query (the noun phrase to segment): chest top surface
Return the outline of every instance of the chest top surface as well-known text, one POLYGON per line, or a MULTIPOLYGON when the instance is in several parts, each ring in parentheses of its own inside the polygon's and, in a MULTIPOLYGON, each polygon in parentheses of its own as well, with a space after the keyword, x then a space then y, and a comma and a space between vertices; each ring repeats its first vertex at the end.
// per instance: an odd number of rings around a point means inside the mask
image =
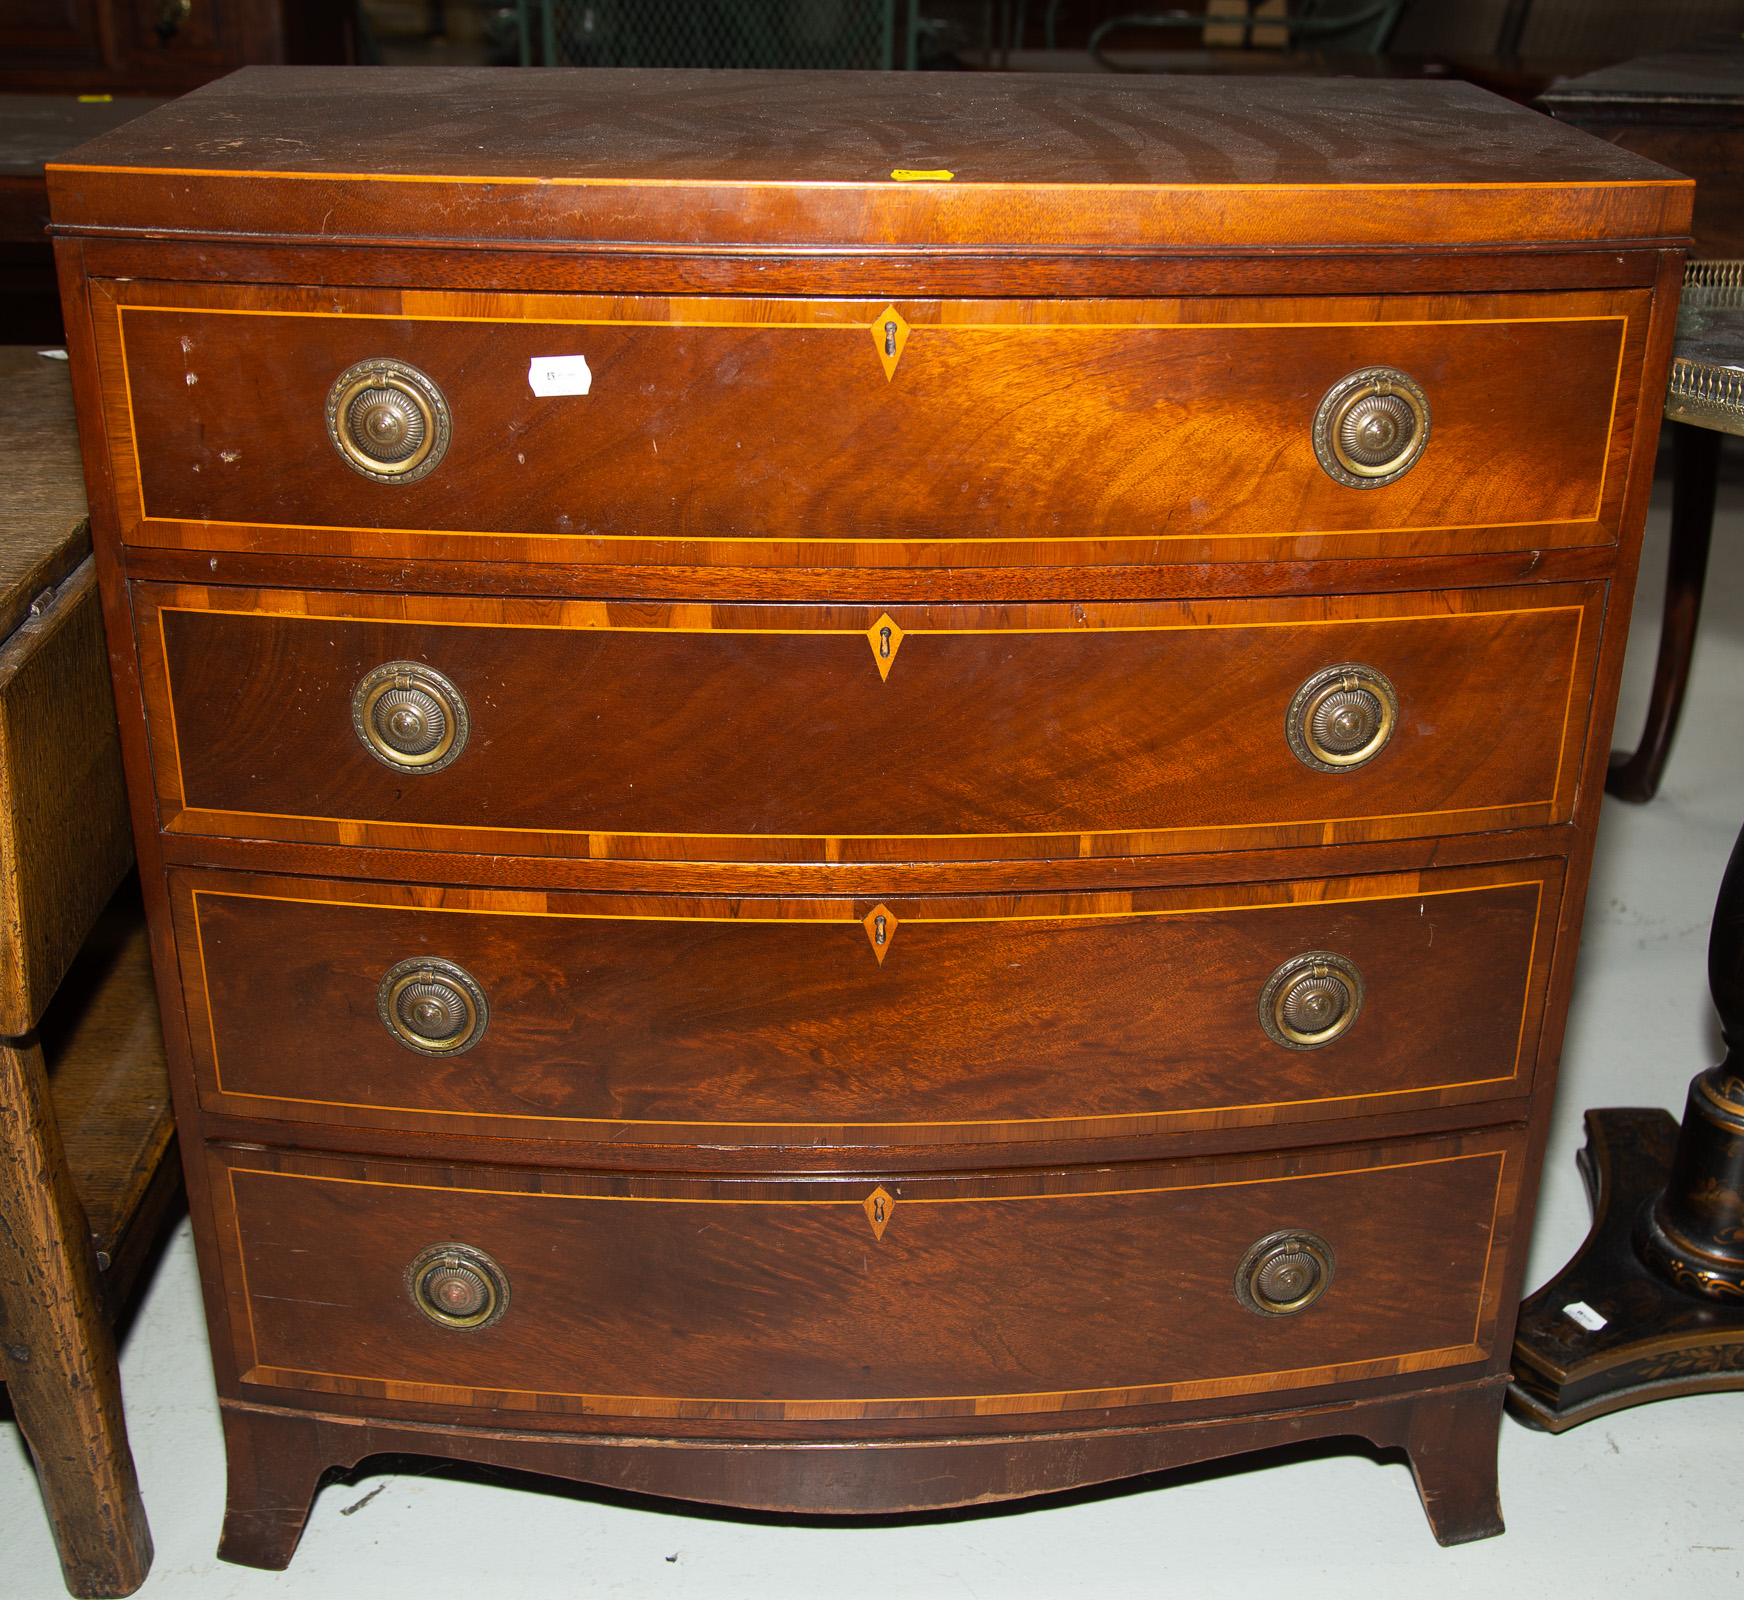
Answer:
POLYGON ((1667 169, 1462 84, 1094 78, 1030 75, 250 67, 89 143, 49 168, 61 231, 382 241, 467 238, 579 245, 610 243, 1008 248, 1068 245, 1174 250, 1575 243, 1672 239, 1687 231, 1690 184, 1667 169))

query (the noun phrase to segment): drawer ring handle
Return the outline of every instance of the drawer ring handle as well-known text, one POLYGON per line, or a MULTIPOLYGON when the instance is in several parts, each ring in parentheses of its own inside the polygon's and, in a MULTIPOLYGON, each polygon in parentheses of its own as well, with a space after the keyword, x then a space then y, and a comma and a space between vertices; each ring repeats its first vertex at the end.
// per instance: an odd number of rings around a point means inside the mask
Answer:
POLYGON ((447 767, 464 751, 471 726, 465 701, 451 679, 418 661, 391 661, 368 672, 354 687, 351 706, 354 731, 367 750, 382 763, 404 773, 432 773, 447 767))
POLYGON ((1322 398, 1314 418, 1311 442, 1322 469, 1340 485, 1369 490, 1394 483, 1420 460, 1429 438, 1431 418, 1428 397, 1416 382, 1400 370, 1379 365, 1352 372, 1333 385, 1322 398))
POLYGON ((1235 1295, 1246 1309, 1263 1316, 1289 1316, 1306 1309, 1322 1296, 1332 1281, 1337 1262, 1332 1247, 1323 1236, 1304 1230, 1279 1230, 1259 1239, 1244 1254, 1234 1276, 1235 1295))
POLYGON ((1285 721, 1286 738, 1293 755, 1306 766, 1323 772, 1348 772, 1373 760, 1388 745, 1398 724, 1399 704, 1396 690, 1385 674, 1363 663, 1347 662, 1321 669, 1301 684, 1288 705, 1285 721))
POLYGON ((383 484, 406 484, 423 478, 435 469, 447 450, 451 433, 450 408, 440 388, 428 375, 407 363, 389 358, 375 358, 356 363, 340 374, 328 391, 325 412, 329 439, 345 464, 364 477, 383 484))
POLYGON ((378 984, 377 1005, 380 1021, 401 1045, 428 1056, 456 1056, 470 1050, 483 1036, 489 1023, 489 1006, 482 988, 466 970, 455 963, 439 958, 409 958, 390 967, 378 984))
POLYGON ((405 1287, 413 1303, 426 1318, 440 1326, 461 1331, 477 1331, 498 1321, 509 1307, 510 1283, 501 1266, 485 1252, 467 1244, 443 1243, 427 1247, 412 1260, 404 1274, 405 1287))
POLYGON ((1349 1030, 1362 1010, 1365 988, 1361 972, 1348 958, 1332 952, 1317 951, 1300 954, 1281 964, 1267 980, 1261 991, 1258 1009, 1261 1028, 1273 1042, 1290 1049, 1301 1050, 1324 1048, 1349 1030))

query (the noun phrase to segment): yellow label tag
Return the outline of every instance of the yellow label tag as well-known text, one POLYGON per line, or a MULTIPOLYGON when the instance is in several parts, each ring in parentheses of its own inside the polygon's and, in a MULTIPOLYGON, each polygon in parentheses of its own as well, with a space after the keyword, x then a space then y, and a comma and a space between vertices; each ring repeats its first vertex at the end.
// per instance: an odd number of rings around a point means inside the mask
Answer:
POLYGON ((110 103, 114 97, 110 94, 82 94, 77 96, 77 102, 82 103, 110 103))
POLYGON ((950 171, 941 169, 929 170, 895 169, 891 174, 892 179, 899 182, 947 182, 953 180, 954 174, 950 171))

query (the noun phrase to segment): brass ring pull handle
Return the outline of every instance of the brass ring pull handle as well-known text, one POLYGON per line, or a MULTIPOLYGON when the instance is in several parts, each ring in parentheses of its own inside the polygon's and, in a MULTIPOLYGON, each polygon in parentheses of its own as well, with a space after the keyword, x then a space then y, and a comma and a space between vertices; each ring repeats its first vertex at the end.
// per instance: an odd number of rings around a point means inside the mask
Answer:
POLYGON ((1390 680, 1375 668, 1353 662, 1327 667, 1306 680, 1294 694, 1286 712, 1286 736, 1292 753, 1306 766, 1325 772, 1349 771, 1370 761, 1383 750, 1392 737, 1398 722, 1398 696, 1390 680))
POLYGON ((1261 1028, 1276 1043, 1290 1049, 1313 1049, 1323 1047, 1347 1032, 1359 1015, 1364 999, 1364 983, 1358 968, 1344 956, 1329 952, 1308 952, 1285 962, 1270 975, 1262 990, 1258 1006, 1261 1028))
POLYGON ((464 1244, 446 1243, 429 1246, 418 1254, 408 1266, 403 1279, 412 1302, 423 1315, 440 1326, 463 1331, 477 1331, 499 1320, 508 1308, 511 1287, 501 1266, 485 1252, 464 1244))
POLYGON ((1430 433, 1430 409, 1424 390, 1406 374, 1390 367, 1370 367, 1348 374, 1329 389, 1318 406, 1313 425, 1313 446, 1320 465, 1337 483, 1365 490, 1391 484, 1412 468, 1423 453, 1430 433))
POLYGON ((455 963, 437 958, 414 958, 397 963, 384 974, 378 986, 378 1014, 385 1027, 404 1047, 429 1056, 456 1056, 472 1048, 486 1032, 490 1011, 482 989, 470 974, 455 963))
POLYGON ((466 703, 455 685, 443 674, 418 662, 393 661, 373 669, 358 682, 352 696, 352 717, 355 733, 372 755, 398 771, 430 773, 448 766, 463 752, 470 731, 466 703))
POLYGON ((1248 1248, 1236 1270, 1234 1282, 1236 1297, 1246 1309, 1264 1316, 1294 1315, 1316 1302, 1330 1285, 1336 1264, 1332 1247, 1322 1236, 1303 1230, 1282 1230, 1263 1237, 1248 1248))
POLYGON ((342 459, 358 473, 379 483, 400 484, 414 482, 433 471, 447 450, 451 431, 449 407, 441 389, 426 374, 406 363, 385 357, 358 362, 341 373, 328 392, 325 417, 330 439, 342 459))

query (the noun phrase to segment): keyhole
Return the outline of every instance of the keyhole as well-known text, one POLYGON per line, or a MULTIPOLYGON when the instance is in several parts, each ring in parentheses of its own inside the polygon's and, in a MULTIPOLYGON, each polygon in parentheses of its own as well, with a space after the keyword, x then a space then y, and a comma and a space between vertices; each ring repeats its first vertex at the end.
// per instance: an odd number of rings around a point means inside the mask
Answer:
POLYGON ((875 932, 874 941, 876 945, 883 945, 886 941, 886 918, 882 915, 877 915, 875 919, 875 932))
POLYGON ((880 658, 889 658, 891 653, 891 629, 888 625, 880 628, 880 658))
POLYGON ((897 324, 893 321, 885 323, 885 353, 887 357, 895 357, 897 353, 896 345, 897 335, 897 324))
POLYGON ((879 1198, 874 1200, 874 1222, 881 1224, 885 1221, 885 1208, 883 1199, 879 1198))

